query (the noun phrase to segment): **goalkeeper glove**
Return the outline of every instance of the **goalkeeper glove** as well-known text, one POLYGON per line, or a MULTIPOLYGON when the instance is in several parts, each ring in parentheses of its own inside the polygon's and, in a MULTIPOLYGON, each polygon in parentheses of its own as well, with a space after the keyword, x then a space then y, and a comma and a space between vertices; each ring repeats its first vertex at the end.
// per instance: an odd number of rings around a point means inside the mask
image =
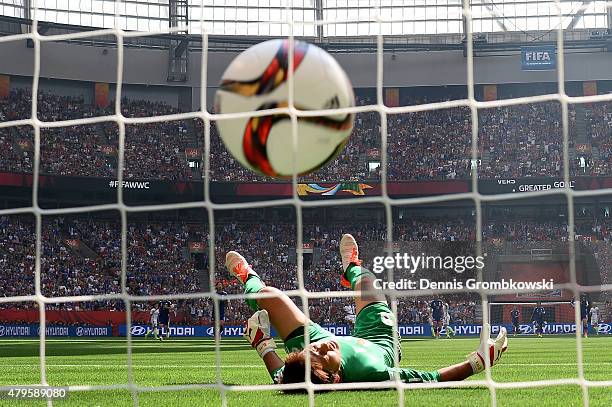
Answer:
POLYGON ((268 312, 265 310, 261 310, 254 313, 247 321, 243 336, 257 351, 260 357, 263 358, 268 353, 276 349, 276 344, 270 333, 270 324, 268 312))
POLYGON ((498 362, 502 355, 507 349, 507 333, 506 329, 502 327, 496 339, 489 338, 491 329, 489 324, 485 323, 481 332, 481 342, 478 350, 468 355, 467 359, 471 366, 474 374, 482 372, 485 368, 487 351, 488 352, 490 365, 491 366, 498 362))

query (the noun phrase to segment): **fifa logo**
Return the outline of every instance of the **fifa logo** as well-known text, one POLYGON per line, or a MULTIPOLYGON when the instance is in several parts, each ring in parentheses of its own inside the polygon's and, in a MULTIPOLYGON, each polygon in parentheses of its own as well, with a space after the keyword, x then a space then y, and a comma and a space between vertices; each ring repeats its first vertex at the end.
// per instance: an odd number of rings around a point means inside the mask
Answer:
POLYGON ((551 62, 552 60, 550 53, 551 52, 545 51, 531 51, 525 53, 525 60, 529 62, 551 62))

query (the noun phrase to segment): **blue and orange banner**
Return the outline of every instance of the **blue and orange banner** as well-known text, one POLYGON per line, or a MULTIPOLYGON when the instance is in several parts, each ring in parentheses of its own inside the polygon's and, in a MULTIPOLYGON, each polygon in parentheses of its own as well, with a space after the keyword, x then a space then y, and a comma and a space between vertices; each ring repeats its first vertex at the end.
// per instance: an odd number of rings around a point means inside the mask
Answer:
POLYGON ((298 184, 297 189, 298 195, 302 196, 315 194, 313 195, 333 196, 340 192, 348 193, 354 195, 366 195, 365 190, 372 188, 370 185, 357 182, 342 182, 344 183, 339 183, 329 186, 322 186, 319 184, 314 183, 304 184, 298 184))
POLYGON ((109 98, 109 83, 95 83, 95 103, 96 107, 100 108, 104 108, 108 107, 110 101, 109 98))

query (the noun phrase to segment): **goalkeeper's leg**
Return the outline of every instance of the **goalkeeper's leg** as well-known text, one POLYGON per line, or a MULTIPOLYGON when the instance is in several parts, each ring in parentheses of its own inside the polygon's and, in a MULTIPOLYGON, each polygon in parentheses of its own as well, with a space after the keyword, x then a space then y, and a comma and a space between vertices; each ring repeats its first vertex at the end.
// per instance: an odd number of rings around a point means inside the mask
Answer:
POLYGON ((307 320, 304 314, 290 298, 283 292, 273 287, 266 286, 257 274, 246 261, 243 256, 234 251, 229 251, 226 256, 226 266, 229 272, 233 274, 244 286, 244 290, 245 294, 259 293, 269 294, 271 297, 255 299, 247 299, 246 301, 250 308, 254 310, 267 310, 270 322, 277 332, 280 337, 284 340, 293 332, 297 329, 304 326, 307 320))
POLYGON ((356 312, 356 316, 366 306, 372 303, 381 302, 387 303, 384 295, 376 292, 373 284, 376 277, 368 270, 360 266, 362 262, 359 258, 359 251, 358 246, 353 236, 349 234, 344 234, 341 239, 340 244, 340 249, 343 271, 340 284, 355 291, 366 293, 354 297, 356 312))
POLYGON ((341 277, 341 285, 348 287, 359 293, 354 297, 356 312, 356 321, 353 336, 369 340, 383 348, 389 357, 393 359, 397 356, 400 361, 402 357, 401 346, 401 338, 399 334, 395 335, 393 330, 396 329, 396 319, 387 303, 385 295, 376 290, 375 283, 376 277, 372 272, 361 266, 361 261, 358 257, 359 251, 358 246, 352 235, 344 234, 340 241, 340 252, 343 270, 341 277))

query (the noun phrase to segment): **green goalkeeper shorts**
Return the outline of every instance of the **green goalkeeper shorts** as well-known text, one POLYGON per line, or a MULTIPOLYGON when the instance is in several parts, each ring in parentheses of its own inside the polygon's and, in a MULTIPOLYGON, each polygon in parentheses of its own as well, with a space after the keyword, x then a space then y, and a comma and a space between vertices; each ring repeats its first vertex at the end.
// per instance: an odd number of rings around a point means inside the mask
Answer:
MULTIPOLYGON (((287 353, 303 350, 304 346, 304 327, 302 326, 294 331, 285 339, 284 344, 285 349, 287 353)), ((310 343, 316 342, 328 338, 335 336, 330 332, 314 322, 310 322, 308 325, 308 328, 310 343)))
POLYGON ((398 352, 399 360, 401 360, 401 346, 399 342, 401 338, 398 333, 398 347, 394 347, 393 334, 393 329, 395 317, 387 304, 383 302, 375 302, 367 305, 360 311, 356 318, 353 336, 365 339, 379 346, 383 351, 385 356, 385 360, 389 367, 394 365, 395 348, 398 352))
MULTIPOLYGON (((387 304, 383 302, 376 302, 367 305, 360 311, 356 318, 354 331, 352 336, 365 339, 379 346, 383 350, 386 362, 389 366, 393 366, 394 362, 395 348, 393 342, 393 326, 395 318, 387 304)), ((304 347, 304 328, 302 327, 297 329, 286 338, 284 346, 287 353, 295 351, 301 351, 304 347)), ((311 322, 308 326, 310 342, 311 343, 335 336, 332 333, 315 323, 311 322)), ((399 360, 401 358, 401 348, 398 343, 399 360)), ((401 339, 398 334, 398 341, 401 339)))

